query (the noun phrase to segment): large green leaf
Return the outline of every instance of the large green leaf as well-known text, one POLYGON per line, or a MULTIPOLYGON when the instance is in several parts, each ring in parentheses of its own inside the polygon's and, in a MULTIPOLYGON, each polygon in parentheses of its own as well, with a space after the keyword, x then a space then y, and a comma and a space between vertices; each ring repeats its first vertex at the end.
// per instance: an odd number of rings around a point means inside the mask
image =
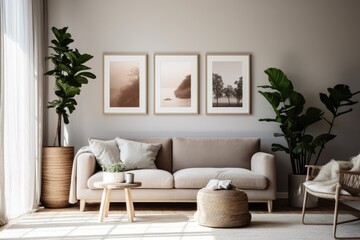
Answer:
POLYGON ((65 65, 66 64, 59 64, 57 67, 58 69, 64 71, 69 74, 71 74, 72 71, 71 71, 70 67, 65 65))
POLYGON ((82 77, 78 75, 78 76, 75 77, 76 81, 81 84, 87 84, 88 82, 87 78, 83 77, 82 77))
POLYGON ((262 118, 264 119, 259 119, 259 121, 273 122, 277 122, 277 120, 276 119, 268 118, 262 118))
POLYGON ((43 74, 46 75, 52 75, 57 71, 55 70, 51 70, 45 73, 43 74))
POLYGON ((302 106, 305 104, 305 99, 301 93, 294 91, 293 90, 289 96, 289 100, 291 105, 302 106))
POLYGON ((298 142, 293 149, 293 152, 296 154, 304 154, 304 152, 308 152, 315 153, 315 151, 311 144, 310 143, 305 141, 300 141, 302 142, 298 142))
POLYGON ((274 89, 275 91, 275 88, 269 85, 262 85, 258 86, 259 88, 270 89, 274 89))
POLYGON ((280 69, 274 68, 269 68, 265 70, 265 72, 268 76, 269 77, 269 81, 272 87, 278 91, 279 91, 281 95, 284 100, 287 99, 293 90, 293 86, 291 82, 287 77, 280 69))
POLYGON ((265 98, 271 105, 274 109, 275 110, 279 106, 281 99, 281 97, 279 93, 277 92, 265 92, 259 91, 259 93, 265 97, 265 98))
POLYGON ((79 58, 79 64, 82 64, 88 61, 93 58, 93 56, 89 54, 81 54, 79 58))
POLYGON ((324 144, 330 141, 336 137, 336 135, 325 133, 327 134, 322 134, 316 137, 312 143, 313 147, 316 148, 316 147, 326 145, 324 144))
POLYGON ((52 108, 56 107, 61 104, 61 101, 57 100, 52 100, 54 101, 48 102, 48 104, 47 108, 52 108))
POLYGON ((324 93, 320 93, 320 99, 321 101, 332 114, 335 115, 336 113, 336 111, 333 103, 329 97, 325 94, 324 93))
POLYGON ((290 93, 289 98, 289 105, 285 105, 286 107, 284 112, 289 116, 292 117, 294 117, 300 114, 303 110, 304 105, 305 103, 305 99, 302 94, 299 93, 295 91, 294 91, 290 93))
POLYGON ((94 79, 97 77, 95 75, 90 72, 81 72, 77 75, 79 76, 83 76, 89 78, 94 79))
POLYGON ((309 126, 316 122, 320 121, 323 114, 323 111, 317 108, 313 107, 309 107, 304 114, 300 116, 300 121, 303 129, 305 129, 309 126))
POLYGON ((80 89, 77 87, 75 87, 63 82, 64 81, 56 81, 56 85, 58 88, 62 93, 62 97, 74 97, 76 95, 80 94, 80 89))
POLYGON ((274 144, 276 143, 272 144, 272 151, 276 152, 277 151, 286 151, 284 152, 289 153, 289 148, 286 147, 280 144, 274 144))
POLYGON ((71 62, 73 64, 77 61, 77 57, 76 56, 73 52, 69 51, 70 52, 64 52, 64 54, 71 62))
POLYGON ((84 65, 77 65, 79 66, 75 66, 73 70, 74 73, 76 74, 78 72, 91 69, 91 68, 84 65))

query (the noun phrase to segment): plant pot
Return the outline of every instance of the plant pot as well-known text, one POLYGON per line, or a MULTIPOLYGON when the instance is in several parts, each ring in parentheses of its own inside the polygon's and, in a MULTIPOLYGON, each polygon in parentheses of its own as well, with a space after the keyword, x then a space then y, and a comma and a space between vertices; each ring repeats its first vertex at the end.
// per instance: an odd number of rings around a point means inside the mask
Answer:
POLYGON ((104 172, 103 175, 103 182, 108 183, 121 183, 125 181, 125 173, 123 172, 104 172))
MULTIPOLYGON (((305 191, 305 187, 303 185, 306 179, 306 175, 302 175, 290 174, 288 176, 288 200, 289 206, 298 208, 302 208, 303 204, 304 195, 305 191)), ((307 201, 306 208, 314 208, 318 206, 318 198, 311 195, 308 195, 307 201)))
POLYGON ((45 207, 50 208, 63 208, 69 206, 69 198, 71 175, 72 171, 72 167, 74 156, 74 147, 43 147, 42 152, 42 181, 41 202, 45 207))

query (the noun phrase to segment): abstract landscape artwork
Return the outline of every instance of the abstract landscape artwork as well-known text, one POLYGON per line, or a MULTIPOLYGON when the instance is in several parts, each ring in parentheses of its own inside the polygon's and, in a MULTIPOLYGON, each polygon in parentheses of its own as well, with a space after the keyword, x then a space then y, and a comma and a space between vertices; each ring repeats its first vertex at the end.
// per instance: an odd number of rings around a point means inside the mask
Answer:
POLYGON ((155 114, 198 114, 198 54, 180 55, 155 54, 155 71, 154 69, 155 76, 155 114))
POLYGON ((147 110, 146 98, 147 98, 147 54, 131 55, 113 55, 109 54, 104 56, 104 112, 107 113, 140 114, 146 114, 147 110))
POLYGON ((250 54, 207 54, 207 67, 206 71, 207 93, 207 114, 250 114, 250 54))

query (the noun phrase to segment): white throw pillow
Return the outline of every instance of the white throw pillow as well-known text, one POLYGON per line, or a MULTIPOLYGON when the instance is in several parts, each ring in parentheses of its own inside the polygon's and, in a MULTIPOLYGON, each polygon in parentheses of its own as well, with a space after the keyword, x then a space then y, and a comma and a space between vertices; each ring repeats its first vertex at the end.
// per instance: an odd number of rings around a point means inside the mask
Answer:
POLYGON ((97 161, 100 166, 115 163, 120 161, 120 151, 119 151, 117 143, 115 139, 113 140, 106 141, 93 139, 88 139, 91 152, 93 153, 97 161))
POLYGON ((158 152, 161 147, 161 144, 150 144, 137 142, 123 139, 119 138, 116 138, 116 141, 120 150, 120 157, 121 161, 123 161, 126 166, 126 170, 137 169, 156 169, 155 161, 158 152))

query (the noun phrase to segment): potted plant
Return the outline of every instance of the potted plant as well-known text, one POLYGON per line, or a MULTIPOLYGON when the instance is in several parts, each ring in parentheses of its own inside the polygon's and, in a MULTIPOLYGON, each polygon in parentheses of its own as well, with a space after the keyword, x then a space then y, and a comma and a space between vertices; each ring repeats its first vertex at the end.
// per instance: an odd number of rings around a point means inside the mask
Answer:
MULTIPOLYGON (((324 117, 324 113, 321 109, 314 107, 308 107, 305 111, 304 107, 305 103, 305 99, 301 93, 295 91, 292 83, 280 69, 270 68, 264 71, 267 74, 270 85, 259 86, 259 88, 266 89, 271 89, 271 91, 258 91, 269 102, 273 109, 275 114, 275 118, 270 118, 260 119, 260 121, 274 122, 280 125, 281 133, 274 133, 274 137, 282 137, 287 141, 285 145, 277 143, 272 143, 272 151, 282 151, 289 155, 289 159, 291 162, 292 172, 289 176, 289 202, 290 206, 301 207, 303 198, 299 194, 302 184, 305 180, 306 169, 305 165, 312 164, 317 164, 326 143, 337 137, 331 134, 335 121, 338 117, 352 111, 350 107, 358 102, 352 100, 352 97, 360 92, 352 93, 347 85, 339 84, 332 88, 328 88, 328 94, 320 93, 320 99, 330 113, 331 118, 324 117), (315 136, 309 132, 311 126, 317 122, 321 122, 326 124, 328 128, 326 132, 315 136)), ((316 206, 318 202, 313 202, 309 201, 309 207, 316 206)))
POLYGON ((52 61, 54 67, 43 75, 55 76, 55 85, 54 92, 58 98, 48 103, 47 107, 55 109, 57 116, 57 124, 53 147, 43 147, 42 162, 42 188, 41 201, 45 207, 55 207, 53 208, 65 207, 69 204, 68 199, 69 194, 72 163, 74 155, 74 147, 62 147, 61 138, 61 132, 62 120, 65 124, 69 124, 69 116, 76 108, 77 103, 74 97, 80 94, 80 89, 83 84, 87 84, 89 79, 94 79, 95 75, 88 71, 90 68, 84 64, 94 57, 88 54, 82 54, 76 49, 69 48, 70 43, 75 42, 67 31, 67 27, 60 29, 53 27, 52 32, 56 38, 51 41, 49 48, 54 50, 47 59, 52 61))
POLYGON ((126 168, 123 162, 121 160, 120 162, 112 163, 113 164, 102 165, 103 175, 103 182, 110 183, 116 183, 120 182, 121 183, 125 181, 124 172, 126 168))

